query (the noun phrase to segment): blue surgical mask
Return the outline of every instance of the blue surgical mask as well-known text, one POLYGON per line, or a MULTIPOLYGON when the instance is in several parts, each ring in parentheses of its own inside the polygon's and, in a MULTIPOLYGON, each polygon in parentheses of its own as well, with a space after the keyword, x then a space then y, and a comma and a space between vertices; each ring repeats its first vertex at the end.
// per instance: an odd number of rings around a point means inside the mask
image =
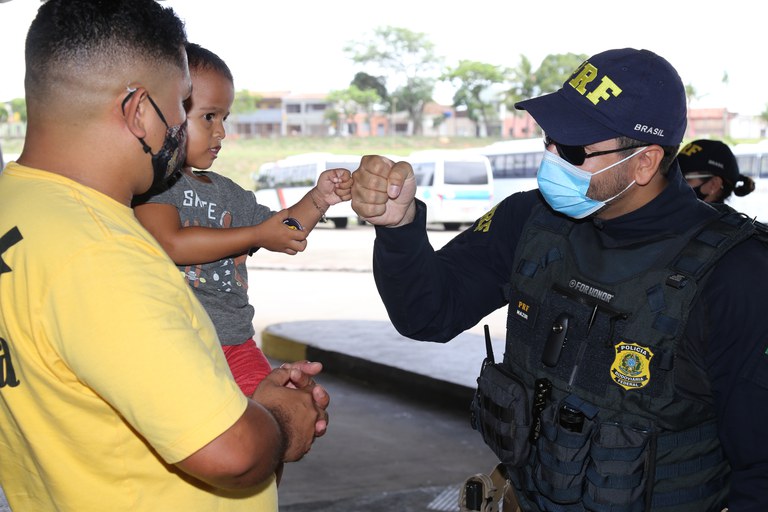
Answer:
POLYGON ((611 198, 600 201, 586 196, 592 177, 608 170, 644 151, 645 147, 631 155, 597 172, 591 173, 576 167, 554 153, 546 151, 538 169, 537 178, 539 189, 549 205, 555 210, 576 219, 582 219, 596 212, 628 190, 636 181, 631 182, 627 187, 611 198))

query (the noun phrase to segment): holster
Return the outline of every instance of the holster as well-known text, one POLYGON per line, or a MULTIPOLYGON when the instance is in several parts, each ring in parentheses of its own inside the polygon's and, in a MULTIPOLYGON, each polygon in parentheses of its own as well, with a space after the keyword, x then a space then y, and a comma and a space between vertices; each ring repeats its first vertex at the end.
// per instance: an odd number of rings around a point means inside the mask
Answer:
POLYGON ((473 475, 466 479, 459 493, 459 512, 521 512, 514 493, 514 488, 506 478, 505 471, 503 464, 499 464, 488 474, 480 473, 473 475))

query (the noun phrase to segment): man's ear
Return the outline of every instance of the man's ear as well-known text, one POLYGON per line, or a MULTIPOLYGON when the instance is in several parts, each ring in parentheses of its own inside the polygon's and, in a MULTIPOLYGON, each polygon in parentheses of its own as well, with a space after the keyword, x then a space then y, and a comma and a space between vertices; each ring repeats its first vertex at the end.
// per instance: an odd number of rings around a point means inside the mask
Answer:
POLYGON ((647 185, 659 171, 659 165, 664 157, 664 151, 662 147, 658 145, 650 145, 635 157, 636 163, 634 173, 634 178, 637 184, 641 186, 647 185))
POLYGON ((126 95, 119 98, 121 111, 129 130, 137 138, 142 139, 146 137, 147 133, 143 120, 147 102, 144 101, 147 95, 147 91, 141 86, 136 88, 129 88, 126 95))

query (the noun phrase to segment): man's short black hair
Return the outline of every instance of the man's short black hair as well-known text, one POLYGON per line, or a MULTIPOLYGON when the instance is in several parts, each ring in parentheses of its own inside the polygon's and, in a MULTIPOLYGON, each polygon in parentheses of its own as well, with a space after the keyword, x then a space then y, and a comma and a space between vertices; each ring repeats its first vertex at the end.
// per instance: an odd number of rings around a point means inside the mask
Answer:
MULTIPOLYGON (((664 156, 659 164, 659 171, 662 176, 668 176, 670 168, 676 157, 679 145, 674 146, 660 146, 664 152, 664 156)), ((618 141, 619 147, 624 147, 628 148, 633 146, 637 147, 649 143, 628 137, 618 137, 618 141)), ((628 155, 631 150, 627 150, 627 155, 628 155)))
POLYGON ((185 61, 182 49, 186 39, 184 25, 171 8, 163 7, 154 0, 47 0, 40 8, 28 31, 25 49, 26 68, 25 85, 28 95, 41 95, 55 87, 56 83, 78 73, 104 69, 108 66, 135 66, 137 62, 155 62, 162 65, 173 64, 183 70, 185 61))

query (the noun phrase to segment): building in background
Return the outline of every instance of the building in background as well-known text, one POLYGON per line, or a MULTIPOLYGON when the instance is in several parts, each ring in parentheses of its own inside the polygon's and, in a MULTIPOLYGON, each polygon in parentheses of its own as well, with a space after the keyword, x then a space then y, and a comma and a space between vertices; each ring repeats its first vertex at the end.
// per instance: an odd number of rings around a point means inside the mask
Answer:
MULTIPOLYGON (((410 136, 416 131, 407 112, 375 110, 371 112, 357 112, 350 116, 334 112, 335 108, 324 93, 298 94, 285 91, 255 93, 260 99, 257 110, 251 113, 232 115, 230 119, 231 133, 243 137, 308 136, 382 137, 387 136, 410 136)), ((708 138, 731 140, 759 139, 768 137, 768 123, 759 116, 747 116, 729 111, 725 108, 691 108, 688 114, 687 139, 708 138)), ((473 137, 484 136, 476 123, 468 117, 466 111, 447 105, 428 103, 424 109, 421 132, 424 136, 441 137, 473 137)), ((487 127, 487 135, 495 138, 524 139, 539 135, 538 127, 527 112, 510 111, 500 104, 499 109, 499 120, 487 127)))
MULTIPOLYGON (((305 137, 326 137, 330 136, 361 137, 409 136, 417 132, 408 113, 403 110, 385 111, 379 108, 370 112, 340 113, 334 104, 327 100, 327 93, 312 93, 300 94, 289 91, 252 92, 256 107, 250 112, 229 115, 228 135, 244 138, 305 137)), ((528 113, 523 111, 510 111, 502 104, 498 104, 498 118, 483 128, 470 119, 465 110, 429 102, 424 108, 420 133, 427 137, 450 137, 524 139, 539 136, 541 131, 528 113)), ((768 122, 759 115, 741 115, 723 108, 690 108, 688 114, 688 126, 685 139, 708 138, 737 142, 768 138, 768 122)), ((27 124, 13 117, 5 122, 0 122, 0 139, 24 139, 27 124)))

